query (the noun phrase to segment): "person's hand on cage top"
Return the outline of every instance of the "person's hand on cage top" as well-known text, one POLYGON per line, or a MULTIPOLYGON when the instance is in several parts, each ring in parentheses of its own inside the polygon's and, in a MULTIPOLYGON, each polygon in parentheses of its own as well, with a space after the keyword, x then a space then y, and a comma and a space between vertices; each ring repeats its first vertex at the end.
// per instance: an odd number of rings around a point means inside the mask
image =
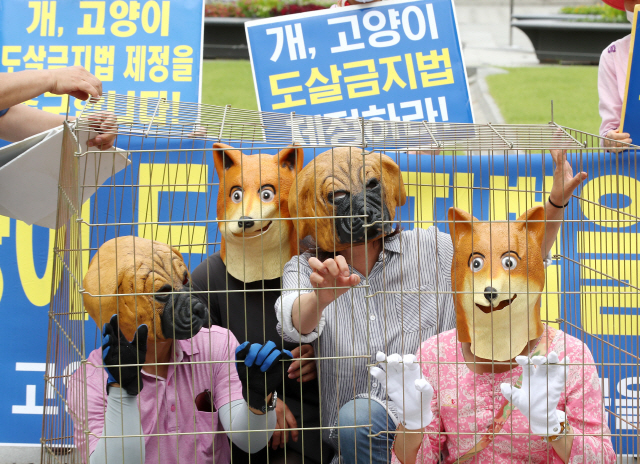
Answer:
POLYGON ((117 130, 117 120, 115 114, 108 112, 99 112, 88 115, 88 124, 92 136, 94 132, 98 134, 87 141, 87 147, 95 147, 101 150, 107 150, 113 147, 116 138, 117 130))
POLYGON ((377 363, 382 363, 380 367, 372 367, 370 371, 372 376, 376 378, 378 382, 385 386, 389 399, 394 402, 400 415, 400 419, 407 430, 419 430, 428 426, 432 421, 431 402, 434 392, 433 388, 423 376, 420 364, 418 363, 415 355, 406 355, 394 354, 387 356, 379 351, 376 356, 377 363), (386 367, 383 363, 386 359, 386 367))
POLYGON ((580 172, 574 177, 572 165, 567 161, 566 150, 550 150, 555 165, 553 179, 553 185, 549 197, 549 201, 556 207, 561 208, 568 203, 574 191, 588 176, 586 172, 580 172))
POLYGON ((143 386, 141 375, 141 370, 146 358, 148 329, 147 325, 143 324, 138 327, 132 341, 128 341, 119 328, 118 317, 115 313, 111 318, 109 323, 104 324, 102 334, 102 357, 108 376, 107 393, 110 386, 120 386, 130 395, 135 396, 142 390, 143 386))
POLYGON ((522 387, 518 388, 507 383, 501 383, 501 391, 505 398, 527 418, 532 433, 541 437, 547 437, 560 434, 562 430, 561 424, 567 420, 564 412, 557 409, 561 394, 566 389, 566 371, 570 362, 567 356, 560 363, 556 352, 550 352, 548 357, 540 356, 535 356, 530 359, 526 356, 516 356, 516 362, 523 368, 522 387))
POLYGON ((241 384, 243 396, 250 407, 258 411, 266 412, 266 401, 273 394, 283 381, 283 368, 281 359, 288 360, 294 358, 289 350, 277 350, 275 342, 269 341, 263 345, 257 343, 251 344, 247 341, 236 348, 236 366, 241 384))
POLYGON ((289 429, 297 429, 298 426, 295 417, 286 404, 278 397, 275 410, 277 418, 276 427, 271 439, 271 446, 275 451, 278 447, 283 448, 288 440, 291 439, 297 443, 299 435, 299 430, 286 430, 289 429))
POLYGON ((632 140, 629 133, 625 133, 619 132, 615 130, 610 130, 606 135, 606 139, 603 140, 603 146, 607 148, 622 149, 627 148, 625 144, 631 144, 632 140))
POLYGON ((82 100, 86 100, 90 97, 99 98, 102 94, 102 82, 82 66, 74 66, 64 68, 50 69, 45 72, 48 80, 48 91, 53 94, 58 95, 62 95, 66 94, 82 100))
POLYGON ((290 351, 294 359, 300 359, 297 361, 293 361, 290 365, 287 371, 288 378, 297 379, 298 382, 306 382, 317 378, 316 363, 314 359, 304 359, 307 358, 313 358, 315 353, 312 345, 308 344, 303 344, 290 351))
POLYGON ((349 267, 345 259, 341 254, 333 258, 329 258, 323 262, 312 256, 308 262, 313 271, 310 277, 310 281, 318 298, 321 309, 323 309, 329 304, 346 292, 352 287, 360 283, 360 276, 350 273, 349 267))

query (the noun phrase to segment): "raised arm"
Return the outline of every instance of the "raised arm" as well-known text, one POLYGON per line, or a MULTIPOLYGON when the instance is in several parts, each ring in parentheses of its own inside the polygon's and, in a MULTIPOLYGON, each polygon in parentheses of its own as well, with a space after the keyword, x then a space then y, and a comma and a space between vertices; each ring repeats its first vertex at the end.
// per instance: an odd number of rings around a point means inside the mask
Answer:
POLYGON ((555 166, 553 180, 553 185, 547 202, 545 207, 547 223, 546 227, 545 240, 543 247, 543 256, 547 256, 552 249, 555 242, 562 223, 565 209, 564 205, 568 203, 574 191, 587 177, 587 173, 581 172, 574 176, 572 168, 566 157, 566 151, 558 150, 551 150, 551 154, 553 158, 555 166))

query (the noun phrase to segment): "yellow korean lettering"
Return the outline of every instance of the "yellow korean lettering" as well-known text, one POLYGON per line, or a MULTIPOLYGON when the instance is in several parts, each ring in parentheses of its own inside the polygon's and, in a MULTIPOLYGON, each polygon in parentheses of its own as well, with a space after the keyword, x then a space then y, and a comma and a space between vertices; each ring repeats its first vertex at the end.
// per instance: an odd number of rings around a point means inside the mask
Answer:
POLYGON ((383 58, 379 60, 380 64, 387 64, 387 79, 383 87, 384 92, 388 92, 392 85, 395 83, 402 88, 406 87, 406 83, 401 79, 396 70, 394 63, 402 60, 401 56, 396 56, 392 57, 383 58))
POLYGON ((71 49, 74 56, 74 61, 73 59, 74 66, 83 66, 86 70, 91 70, 91 51, 92 47, 90 45, 84 46, 73 45, 71 49))
POLYGON ((6 45, 1 47, 2 51, 2 65, 10 69, 8 72, 13 72, 13 67, 17 66, 21 66, 21 58, 10 58, 10 54, 22 54, 22 46, 18 45, 6 45))
POLYGON ((376 79, 380 76, 375 70, 375 63, 373 59, 365 60, 343 64, 345 69, 349 69, 361 67, 367 68, 368 73, 345 77, 344 80, 347 84, 348 95, 350 99, 355 98, 378 95, 380 94, 379 85, 376 79))
POLYGON ((24 64, 25 68, 30 69, 37 69, 41 70, 44 69, 44 60, 46 56, 45 48, 43 45, 37 46, 37 52, 36 50, 36 46, 30 45, 26 54, 22 57, 24 64))
POLYGON ((126 46, 126 50, 128 55, 127 60, 127 65, 124 74, 123 74, 125 78, 132 78, 136 81, 145 81, 146 57, 147 46, 126 46))
POLYGON ((139 170, 139 181, 138 222, 143 223, 138 225, 138 236, 163 242, 175 247, 188 246, 191 253, 206 253, 205 245, 207 241, 207 226, 183 225, 158 225, 159 215, 158 211, 159 201, 159 196, 163 194, 173 194, 177 192, 202 193, 206 195, 207 190, 208 174, 207 165, 189 164, 175 164, 161 163, 151 164, 141 163, 139 170))
POLYGON ((142 10, 141 20, 143 29, 146 33, 151 34, 156 32, 161 22, 161 16, 162 16, 160 7, 157 1, 152 0, 145 3, 145 4, 142 10), (154 19, 150 23, 150 15, 154 19))
POLYGON ((272 105, 272 109, 279 109, 292 107, 306 104, 306 99, 293 100, 291 93, 302 92, 302 85, 280 88, 279 85, 279 81, 300 77, 299 71, 295 71, 293 72, 283 73, 269 76, 271 92, 273 96, 284 95, 284 102, 275 104, 272 105))
POLYGON ((167 91, 141 91, 140 94, 141 99, 138 110, 140 115, 139 119, 141 123, 146 124, 153 122, 153 124, 160 125, 164 125, 166 122, 166 115, 168 104, 165 102, 163 103, 162 99, 167 99, 167 91))
POLYGON ((95 9, 95 23, 93 19, 93 13, 84 14, 83 19, 83 26, 77 29, 77 35, 105 35, 105 29, 104 27, 106 10, 105 1, 80 1, 79 6, 82 9, 95 9))
POLYGON ((52 66, 50 65, 60 65, 67 66, 69 61, 68 57, 69 47, 66 45, 50 45, 49 47, 47 59, 50 69, 52 66), (56 54, 59 54, 59 56, 51 56, 56 54))
POLYGON ((405 54, 405 63, 406 63, 409 82, 410 89, 417 89, 417 83, 415 74, 415 70, 413 60, 413 58, 411 54, 405 54))
POLYGON ((68 105, 69 95, 65 94, 61 95, 57 95, 47 92, 43 95, 46 97, 50 97, 58 100, 60 105, 54 106, 43 106, 41 110, 54 114, 62 114, 66 112, 68 105))
POLYGON ((96 46, 94 59, 95 65, 94 73, 96 77, 102 81, 113 81, 114 62, 115 52, 115 46, 96 46))
POLYGON ((561 270, 559 265, 550 265, 545 268, 546 279, 545 277, 545 286, 543 289, 543 294, 541 295, 540 308, 541 319, 549 325, 558 329, 560 328, 560 324, 556 321, 560 318, 561 298, 562 296, 560 292, 561 286, 561 270))
POLYGON ((162 9, 161 32, 161 36, 165 37, 169 35, 169 30, 170 8, 170 1, 162 1, 162 9))
POLYGON ((609 254, 620 255, 629 254, 633 255, 638 254, 640 237, 640 234, 634 233, 628 233, 616 231, 612 232, 606 231, 580 231, 578 234, 578 253, 585 254, 609 254))
POLYGON ((450 57, 448 48, 444 48, 439 56, 437 50, 432 50, 429 55, 424 55, 420 52, 416 54, 418 71, 420 71, 423 87, 429 87, 450 84, 454 84, 453 71, 451 65, 450 57), (440 70, 442 66, 443 70, 440 70))
POLYGON ((56 12, 56 1, 31 1, 28 4, 29 8, 33 8, 33 20, 29 27, 27 27, 27 32, 32 33, 40 25, 40 36, 55 36, 56 12))
POLYGON ((305 86, 309 87, 310 99, 311 104, 317 104, 343 100, 341 89, 338 79, 342 74, 342 72, 338 70, 336 65, 330 65, 332 83, 334 84, 312 87, 315 82, 319 81, 324 84, 328 83, 329 79, 321 74, 317 67, 312 69, 310 77, 305 84, 305 86))
POLYGON ((173 52, 174 56, 172 61, 173 69, 172 77, 175 82, 192 82, 193 58, 193 51, 192 47, 185 45, 179 45, 174 48, 173 52))
POLYGON ((117 0, 111 4, 109 10, 111 17, 117 20, 111 26, 110 30, 114 36, 123 38, 130 37, 136 33, 137 27, 133 21, 139 17, 139 2, 135 1, 130 2, 130 4, 122 0, 117 0), (125 21, 125 19, 128 15, 129 19, 125 21))

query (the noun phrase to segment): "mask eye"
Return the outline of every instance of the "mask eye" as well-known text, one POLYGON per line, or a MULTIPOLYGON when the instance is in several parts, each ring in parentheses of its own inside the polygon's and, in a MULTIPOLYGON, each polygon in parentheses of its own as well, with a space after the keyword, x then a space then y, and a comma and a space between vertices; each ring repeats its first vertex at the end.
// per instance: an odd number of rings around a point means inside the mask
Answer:
POLYGON ((509 256, 502 258, 502 265, 505 270, 509 271, 515 269, 517 266, 517 261, 514 257, 510 256, 509 256))
POLYGON ((333 192, 329 192, 327 196, 329 202, 334 204, 338 202, 339 202, 347 197, 347 192, 343 191, 337 191, 333 192))
POLYGON ((481 257, 477 256, 472 259, 470 263, 470 267, 473 272, 477 272, 481 270, 483 268, 484 264, 484 259, 481 257))
POLYGON ((168 301, 170 296, 170 292, 174 291, 173 290, 173 288, 170 284, 166 284, 156 291, 154 297, 156 300, 164 303, 168 301))
POLYGON ((275 193, 269 188, 263 188, 260 193, 260 197, 262 202, 264 203, 268 203, 272 201, 275 197, 275 193))
POLYGON ((231 194, 231 200, 235 203, 239 203, 242 201, 243 195, 243 191, 240 189, 235 189, 231 194))

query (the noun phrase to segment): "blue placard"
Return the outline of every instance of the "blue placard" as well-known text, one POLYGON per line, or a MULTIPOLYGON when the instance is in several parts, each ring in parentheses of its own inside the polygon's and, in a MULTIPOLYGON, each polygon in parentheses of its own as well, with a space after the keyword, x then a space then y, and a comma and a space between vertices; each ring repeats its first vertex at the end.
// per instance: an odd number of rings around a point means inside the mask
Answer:
POLYGON ((638 13, 640 10, 640 5, 636 5, 632 27, 626 85, 619 132, 629 133, 633 143, 638 144, 640 140, 640 45, 635 44, 638 37, 637 31, 638 13))
MULTIPOLYGON (((638 365, 640 320, 637 289, 640 285, 640 253, 637 249, 639 225, 631 222, 611 223, 609 214, 624 214, 626 218, 638 216, 637 203, 640 199, 635 188, 635 158, 627 154, 584 153, 567 155, 575 172, 580 165, 590 176, 576 192, 578 198, 571 201, 565 215, 568 220, 552 252, 565 258, 553 261, 546 269, 546 294, 541 297, 541 314, 543 319, 553 321, 559 318, 567 322, 554 325, 584 342, 592 351, 602 382, 607 421, 614 435, 612 439, 616 451, 621 454, 636 453, 638 414, 637 404, 640 389, 638 365), (603 213, 599 205, 611 208, 609 213, 603 213)), ((215 220, 218 179, 211 154, 212 142, 185 140, 146 140, 141 137, 131 137, 130 146, 142 147, 132 168, 118 173, 112 181, 113 185, 134 187, 102 188, 96 195, 97 208, 91 222, 107 223, 112 215, 113 204, 117 204, 120 227, 109 226, 94 230, 91 243, 98 245, 115 236, 132 234, 170 242, 182 251, 191 270, 206 256, 218 250, 219 234, 215 220), (145 222, 174 220, 173 224, 151 229, 145 222), (143 181, 150 186, 141 192, 135 185, 143 181), (147 151, 154 149, 172 149, 165 153, 147 151), (184 191, 176 191, 174 184, 186 186, 184 191)), ((442 232, 448 232, 447 211, 454 205, 470 212, 480 220, 515 220, 529 208, 544 204, 553 181, 553 162, 550 154, 516 154, 500 156, 441 156, 435 163, 432 156, 390 152, 386 152, 400 166, 407 196, 407 203, 396 211, 395 219, 406 229, 436 225, 442 232)), ((244 146, 230 142, 248 154, 275 154, 278 150, 253 142, 244 146)), ((305 149, 305 164, 309 164, 322 149, 305 149)), ((96 338, 93 331, 88 338, 96 338)))
MULTIPOLYGON (((20 0, 0 0, 0 72, 15 72, 27 69, 47 69, 77 65, 83 66, 103 81, 103 91, 132 96, 194 102, 200 101, 203 21, 203 0, 80 1, 76 0, 42 1, 20 0)), ((49 308, 53 260, 54 232, 0 216, 0 312, 3 318, 0 333, 0 350, 3 354, 0 364, 0 444, 39 444, 42 430, 45 367, 49 308)), ((72 98, 47 94, 26 103, 31 106, 62 115, 69 105, 70 115, 77 115, 84 104, 72 98)), ((88 320, 88 351, 95 342, 95 326, 88 320)), ((55 372, 63 372, 70 366, 56 366, 55 372)), ((131 106, 130 112, 144 110, 139 105, 131 106)), ((66 414, 60 410, 47 410, 48 414, 66 414)))
POLYGON ((337 8, 254 21, 245 24, 259 106, 262 111, 295 112, 299 114, 401 121, 460 122, 473 122, 473 115, 453 4, 453 0, 395 0, 366 5, 337 8))

